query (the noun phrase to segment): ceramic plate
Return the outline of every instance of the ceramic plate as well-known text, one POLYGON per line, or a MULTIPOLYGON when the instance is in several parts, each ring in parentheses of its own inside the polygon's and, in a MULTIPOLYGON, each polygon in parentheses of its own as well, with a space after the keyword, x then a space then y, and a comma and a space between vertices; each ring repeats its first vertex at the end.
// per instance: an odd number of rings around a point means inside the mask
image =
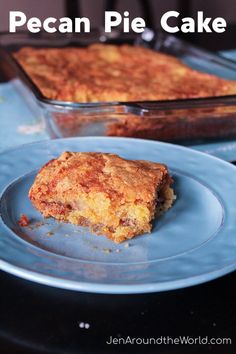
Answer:
POLYGON ((74 290, 101 293, 141 293, 168 290, 184 287, 208 281, 236 269, 236 168, 226 162, 190 149, 170 144, 135 139, 94 137, 86 137, 46 141, 22 146, 0 154, 0 216, 0 269, 30 280, 49 285, 74 290), (87 229, 57 222, 51 219, 44 219, 32 206, 27 195, 39 168, 49 160, 66 151, 99 151, 116 153, 127 159, 146 159, 167 164, 174 178, 174 187, 177 197, 172 209, 155 221, 152 234, 139 236, 128 242, 117 245, 104 237, 90 234, 87 229), (27 215, 31 221, 30 227, 21 228, 17 223, 22 213, 27 215))

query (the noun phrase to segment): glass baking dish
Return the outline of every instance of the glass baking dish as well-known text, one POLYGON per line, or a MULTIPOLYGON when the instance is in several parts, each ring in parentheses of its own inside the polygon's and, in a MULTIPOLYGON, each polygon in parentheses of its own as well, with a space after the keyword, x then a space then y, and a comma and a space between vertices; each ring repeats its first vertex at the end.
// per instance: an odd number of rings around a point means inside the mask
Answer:
POLYGON ((66 102, 51 100, 44 97, 28 76, 10 54, 24 46, 43 47, 85 46, 97 42, 118 44, 127 43, 134 45, 141 45, 179 58, 190 66, 198 70, 214 74, 227 79, 236 80, 236 62, 224 58, 220 56, 195 47, 171 35, 147 29, 142 35, 122 34, 118 32, 114 32, 108 35, 101 30, 95 29, 90 34, 70 35, 38 33, 33 35, 27 32, 19 32, 15 34, 0 33, 0 51, 1 75, 7 80, 11 80, 22 94, 30 107, 37 115, 40 113, 52 138, 76 136, 122 136, 169 141, 188 141, 219 138, 231 138, 236 137, 236 95, 195 99, 188 99, 165 101, 124 102, 88 103, 66 102))

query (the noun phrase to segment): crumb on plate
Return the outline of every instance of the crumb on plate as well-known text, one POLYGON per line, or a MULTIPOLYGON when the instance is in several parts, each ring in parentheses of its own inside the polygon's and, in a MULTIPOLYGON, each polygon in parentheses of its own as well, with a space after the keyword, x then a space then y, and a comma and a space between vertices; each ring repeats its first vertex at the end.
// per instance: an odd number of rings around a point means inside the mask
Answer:
POLYGON ((18 223, 21 227, 25 227, 29 226, 29 217, 28 219, 27 215, 23 214, 21 214, 19 221, 18 219, 18 223))
POLYGON ((104 248, 103 251, 104 253, 108 253, 107 254, 112 252, 113 251, 109 248, 104 248))

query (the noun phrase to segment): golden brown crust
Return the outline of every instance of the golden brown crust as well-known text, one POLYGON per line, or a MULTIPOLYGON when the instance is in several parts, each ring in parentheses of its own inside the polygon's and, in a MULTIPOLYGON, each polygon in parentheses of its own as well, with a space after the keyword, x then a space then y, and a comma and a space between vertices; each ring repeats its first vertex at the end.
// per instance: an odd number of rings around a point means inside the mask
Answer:
POLYGON ((126 45, 119 46, 111 45, 95 44, 85 48, 46 48, 38 49, 26 47, 13 54, 45 96, 52 99, 77 102, 120 101, 166 100, 227 95, 236 93, 236 82, 222 79, 215 76, 193 70, 174 57, 159 53, 146 48, 126 45))
MULTIPOLYGON (((63 221, 68 221, 78 225, 89 226, 94 232, 104 234, 116 242, 120 242, 126 239, 151 230, 151 222, 155 215, 157 204, 157 196, 159 192, 167 196, 171 181, 166 165, 145 161, 130 161, 113 154, 93 153, 81 153, 65 152, 57 159, 49 161, 39 172, 34 183, 29 192, 29 197, 36 208, 46 217, 51 216, 63 221)), ((168 198, 169 207, 174 199, 168 198)))

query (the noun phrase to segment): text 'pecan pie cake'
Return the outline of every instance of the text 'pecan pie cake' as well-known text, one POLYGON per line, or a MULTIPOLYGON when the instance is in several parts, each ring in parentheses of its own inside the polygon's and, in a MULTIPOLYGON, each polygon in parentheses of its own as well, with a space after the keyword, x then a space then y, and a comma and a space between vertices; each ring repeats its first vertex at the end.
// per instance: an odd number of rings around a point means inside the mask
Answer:
POLYGON ((64 152, 59 158, 49 161, 39 172, 29 192, 29 197, 35 207, 46 217, 52 217, 59 220, 83 226, 88 226, 92 232, 105 235, 117 243, 151 231, 153 219, 162 212, 167 210, 171 207, 175 197, 171 186, 173 182, 165 165, 141 160, 126 160, 114 154, 87 152, 64 152))

